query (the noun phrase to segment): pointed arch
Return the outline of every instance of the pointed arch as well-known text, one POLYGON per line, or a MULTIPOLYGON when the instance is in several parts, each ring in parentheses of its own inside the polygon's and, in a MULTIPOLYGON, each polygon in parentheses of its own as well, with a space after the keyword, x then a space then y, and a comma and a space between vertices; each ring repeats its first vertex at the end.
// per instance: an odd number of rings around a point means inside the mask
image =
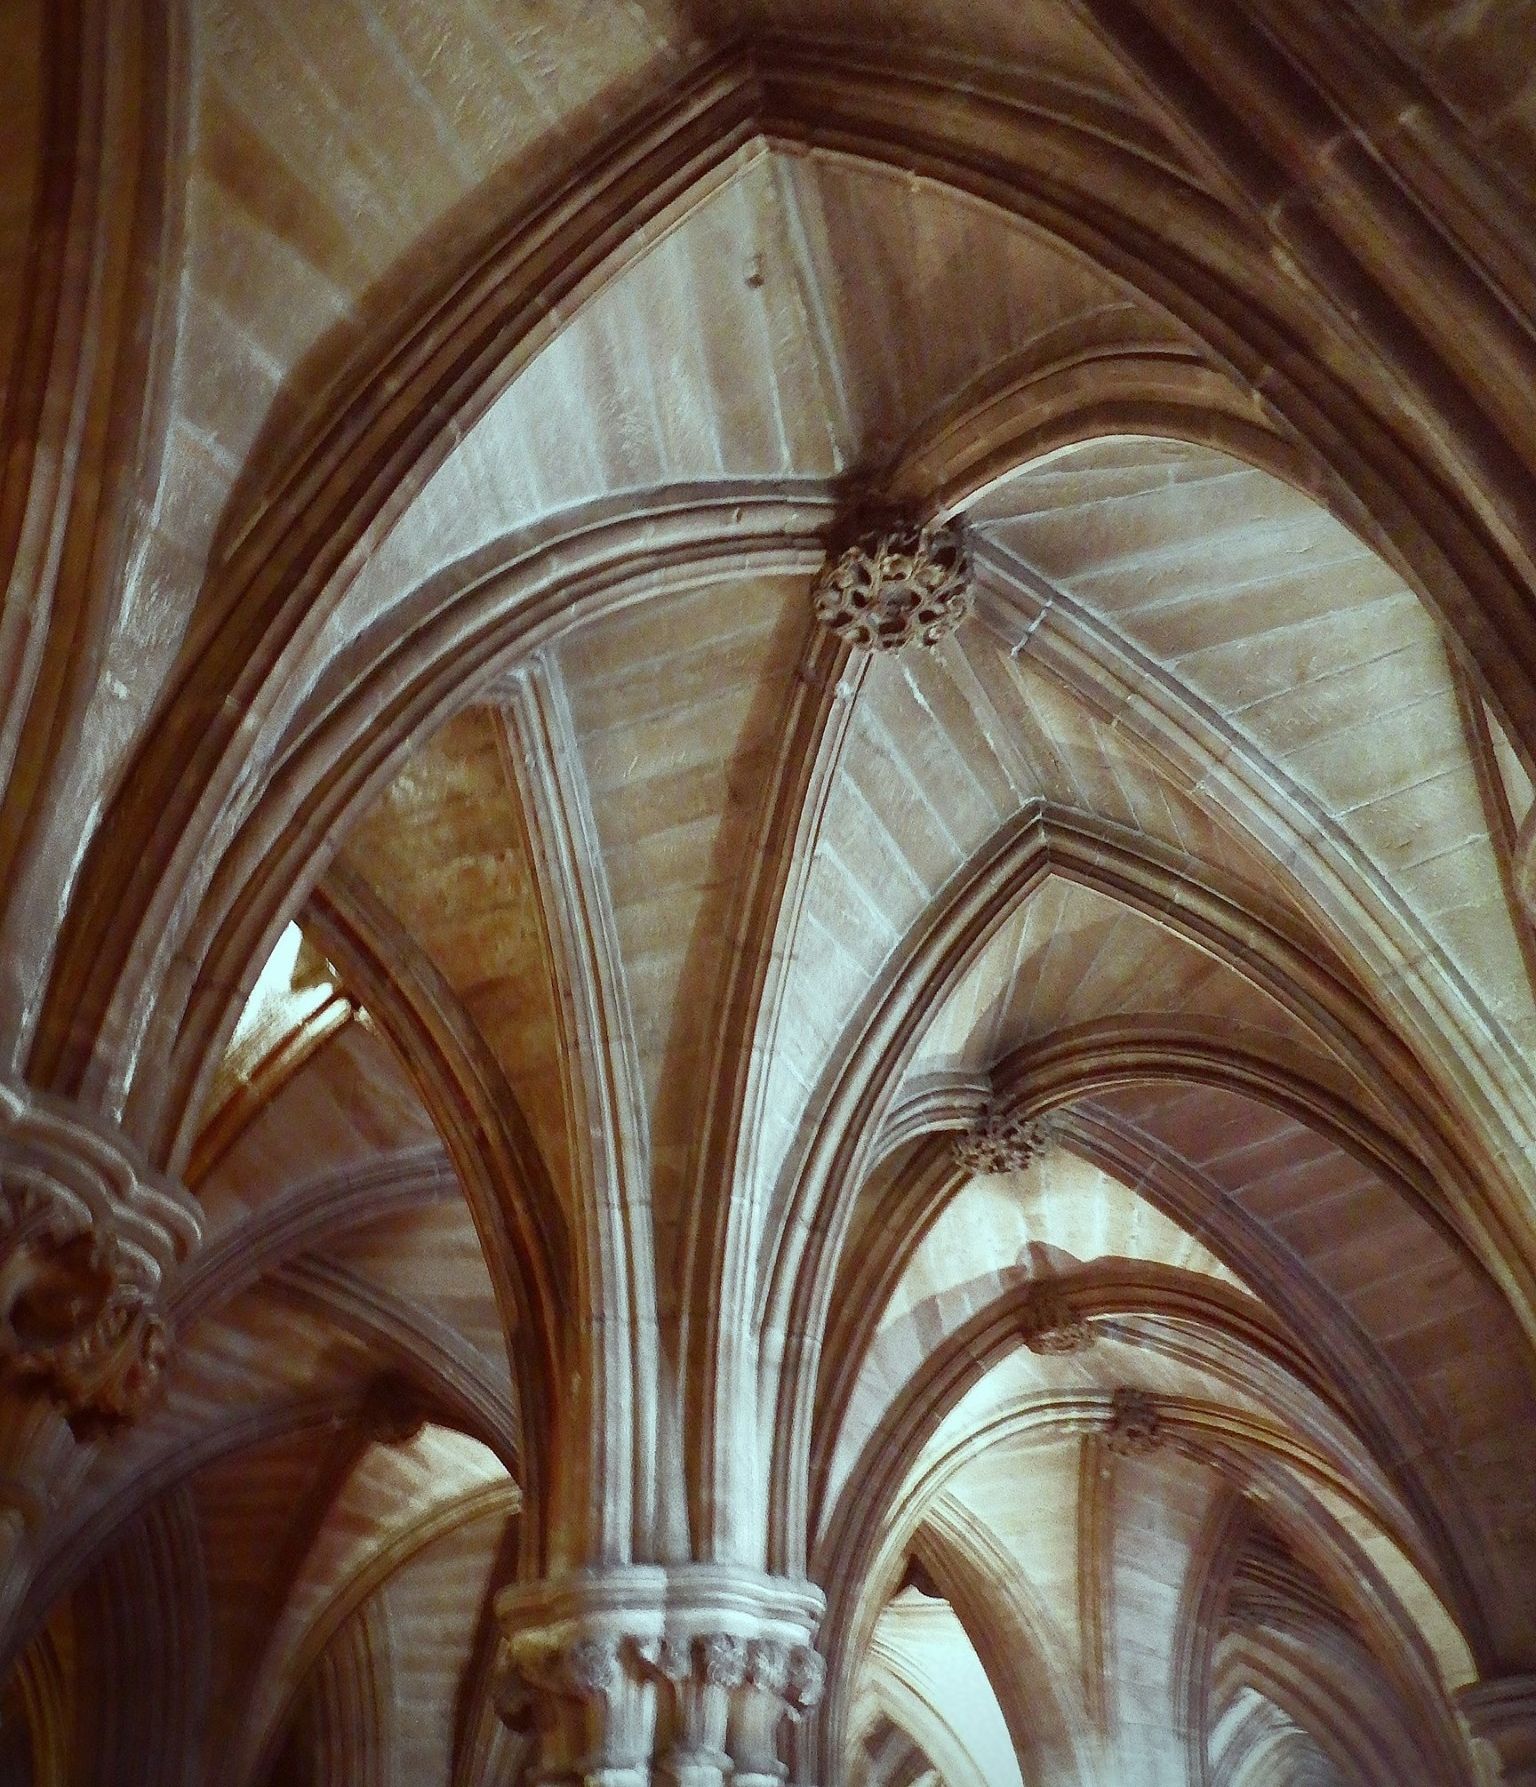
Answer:
MULTIPOLYGON (((551 1456, 567 1396, 569 1239, 536 1142, 494 1056, 444 980, 358 877, 336 868, 312 898, 307 920, 325 949, 417 1075, 424 1100, 455 1162, 479 1231, 503 1318, 524 1443, 522 1459, 525 1491, 535 1511, 559 1495, 559 1452, 551 1456)), ((522 1523, 531 1563, 542 1561, 545 1532, 539 1520, 522 1523)))
POLYGON ((198 921, 228 837, 266 786, 293 699, 313 681, 312 648, 331 605, 375 542, 460 435, 573 304, 614 274, 663 218, 754 134, 916 171, 1053 237, 1174 315, 1245 383, 1263 387, 1272 407, 1351 497, 1372 541, 1463 634, 1486 687, 1518 737, 1536 737, 1536 638, 1505 546, 1437 474, 1402 450, 1363 394, 1376 361, 1364 354, 1355 386, 1290 353, 1285 336, 1317 323, 1307 295, 1276 286, 1263 234, 1177 175, 1085 98, 1042 88, 1011 99, 978 91, 963 118, 945 110, 917 74, 827 48, 777 43, 761 62, 715 61, 689 71, 667 105, 626 126, 418 307, 390 354, 341 382, 347 402, 279 460, 292 468, 287 490, 263 493, 250 527, 235 526, 210 611, 222 616, 171 693, 86 860, 62 933, 32 1052, 31 1072, 42 1084, 91 1097, 153 1131, 165 1088, 155 1086, 198 975, 171 983, 170 962, 187 952, 183 924, 198 921), (160 838, 168 848, 135 856, 126 886, 108 838, 160 838), (1484 614, 1495 614, 1503 635, 1495 648, 1484 614))
POLYGON ((1060 874, 1123 899, 1225 959, 1377 1078, 1422 1160, 1433 1163, 1434 1181, 1457 1229, 1484 1238, 1474 1249, 1520 1310, 1530 1308, 1523 1251, 1460 1154, 1459 1143, 1417 1065, 1355 987, 1297 936, 1257 918, 1209 876, 1198 878, 1190 864, 1171 862, 1147 842, 1102 821, 1041 805, 998 834, 938 902, 853 1024, 836 1077, 821 1088, 799 1155, 791 1164, 760 1279, 763 1332, 783 1339, 783 1366, 765 1392, 774 1397, 782 1445, 770 1545, 778 1558, 795 1560, 807 1529, 804 1503, 821 1340, 852 1213, 892 1097, 928 1012, 959 978, 997 921, 1049 873, 1060 874))

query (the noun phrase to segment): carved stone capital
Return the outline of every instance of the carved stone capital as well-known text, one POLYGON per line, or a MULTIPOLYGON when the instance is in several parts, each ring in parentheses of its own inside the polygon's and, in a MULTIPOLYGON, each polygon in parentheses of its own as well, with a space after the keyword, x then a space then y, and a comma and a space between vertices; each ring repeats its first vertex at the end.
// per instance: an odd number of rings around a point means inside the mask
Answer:
POLYGON ((510 1688, 519 1683, 523 1692, 531 1690, 576 1699, 591 1699, 613 1693, 620 1679, 620 1642, 612 1635, 575 1637, 563 1643, 534 1641, 504 1645, 497 1673, 510 1688))
POLYGON ((9 1087, 0 1087, 0 1372, 15 1382, 43 1386, 77 1421, 119 1421, 139 1414, 159 1386, 170 1343, 163 1296, 166 1278, 201 1233, 196 1204, 183 1190, 150 1171, 110 1126, 80 1110, 9 1087))
POLYGON ((723 1565, 667 1568, 636 1566, 503 1591, 497 1603, 504 1636, 492 1690, 500 1717, 533 1740, 534 1782, 665 1782, 679 1787, 778 1786, 786 1772, 777 1750, 784 1719, 801 1716, 819 1697, 825 1667, 808 1642, 820 1609, 820 1595, 807 1584, 785 1582, 723 1565))
POLYGON ((613 1769, 613 1780, 631 1786, 626 1767, 632 1772, 632 1787, 641 1787, 646 1778, 639 1767, 646 1745, 646 1727, 640 1697, 624 1664, 622 1639, 612 1631, 549 1637, 543 1634, 523 1634, 502 1640, 491 1683, 493 1704, 506 1726, 532 1743, 538 1767, 531 1780, 543 1783, 586 1780, 594 1773, 613 1769))
POLYGON ((1017 1320, 1020 1334, 1027 1348, 1039 1355, 1066 1355, 1086 1349, 1093 1344, 1094 1336, 1090 1323, 1074 1311, 1057 1289, 1047 1283, 1032 1288, 1019 1309, 1017 1320))
POLYGON ((990 1108, 955 1138, 954 1153, 957 1165, 974 1176, 1023 1170, 1037 1157, 1049 1136, 1043 1119, 1031 1118, 1019 1113, 990 1108))
POLYGON ((866 516, 854 536, 834 545, 812 588, 815 615, 830 631, 856 648, 878 652, 896 651, 908 646, 931 647, 961 624, 971 610, 973 569, 963 529, 957 523, 922 522, 912 516, 888 513, 866 516))
POLYGON ((693 1666, 691 1648, 687 1640, 674 1635, 640 1638, 632 1641, 634 1653, 641 1665, 659 1680, 676 1684, 688 1678, 693 1666))
POLYGON ((513 1732, 522 1735, 532 1731, 535 1724, 534 1683, 524 1664, 516 1658, 504 1640, 498 1648, 490 1679, 490 1698, 498 1717, 513 1732))
POLYGON ((1120 1388, 1114 1392, 1104 1437, 1106 1445, 1116 1455, 1124 1457, 1144 1456, 1157 1450, 1166 1441, 1156 1401, 1152 1395, 1138 1388, 1120 1388))
POLYGON ((791 1711, 801 1716, 818 1705, 824 1692, 826 1669, 825 1661, 820 1652, 807 1645, 793 1647, 790 1654, 785 1696, 791 1711))
POLYGON ((711 1632, 695 1640, 698 1674, 703 1685, 726 1688, 739 1687, 746 1678, 747 1646, 743 1639, 729 1632, 711 1632))
POLYGON ((745 1679, 749 1685, 771 1695, 783 1696, 789 1680, 790 1664, 790 1647, 781 1641, 773 1639, 756 1639, 749 1644, 745 1679))
POLYGON ((561 1685, 568 1692, 584 1699, 612 1695, 620 1680, 620 1649, 618 1640, 612 1635, 579 1638, 567 1647, 561 1659, 561 1685))

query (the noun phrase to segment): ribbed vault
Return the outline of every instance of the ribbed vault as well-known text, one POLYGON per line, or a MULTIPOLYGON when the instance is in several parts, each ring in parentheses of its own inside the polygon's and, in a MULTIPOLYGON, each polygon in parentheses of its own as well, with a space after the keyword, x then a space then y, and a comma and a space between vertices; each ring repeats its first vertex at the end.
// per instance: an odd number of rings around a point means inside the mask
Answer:
POLYGON ((22 0, 1 21, 0 440, 0 1783, 694 1787, 1520 1787, 1536 1765, 1536 814, 1536 295, 1527 9, 1310 0, 632 1, 628 4, 22 0), (898 650, 865 650, 827 621, 823 576, 850 540, 899 539, 903 517, 963 543, 964 618, 898 650))

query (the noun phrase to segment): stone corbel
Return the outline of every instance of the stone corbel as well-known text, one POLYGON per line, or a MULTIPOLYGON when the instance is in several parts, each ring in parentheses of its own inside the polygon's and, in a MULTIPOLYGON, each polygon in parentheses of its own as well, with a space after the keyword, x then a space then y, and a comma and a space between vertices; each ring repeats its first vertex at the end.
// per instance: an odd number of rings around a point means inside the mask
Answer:
POLYGON ((497 1711, 510 1728, 532 1739, 539 1764, 531 1779, 541 1783, 589 1783, 603 1787, 644 1787, 648 1777, 644 1769, 645 1746, 632 1706, 624 1704, 634 1698, 621 1658, 621 1641, 611 1634, 586 1634, 554 1642, 539 1637, 503 1643, 493 1687, 497 1711))
POLYGON ((150 1171, 107 1124, 75 1108, 9 1087, 0 1087, 0 1374, 14 1383, 41 1388, 56 1398, 76 1423, 121 1421, 138 1415, 158 1389, 171 1339, 163 1302, 166 1280, 201 1234, 196 1204, 185 1191, 150 1171))

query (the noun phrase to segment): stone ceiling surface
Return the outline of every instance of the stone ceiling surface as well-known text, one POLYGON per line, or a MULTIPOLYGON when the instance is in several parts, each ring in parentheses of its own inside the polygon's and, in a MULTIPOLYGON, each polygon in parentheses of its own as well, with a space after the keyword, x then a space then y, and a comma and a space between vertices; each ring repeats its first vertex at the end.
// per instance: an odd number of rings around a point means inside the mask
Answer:
POLYGON ((0 1322, 0 1787, 501 1787, 1531 1787, 1536 1778, 1536 297, 1530 7, 1384 0, 446 0, 8 0, 0 17, 0 1322))

